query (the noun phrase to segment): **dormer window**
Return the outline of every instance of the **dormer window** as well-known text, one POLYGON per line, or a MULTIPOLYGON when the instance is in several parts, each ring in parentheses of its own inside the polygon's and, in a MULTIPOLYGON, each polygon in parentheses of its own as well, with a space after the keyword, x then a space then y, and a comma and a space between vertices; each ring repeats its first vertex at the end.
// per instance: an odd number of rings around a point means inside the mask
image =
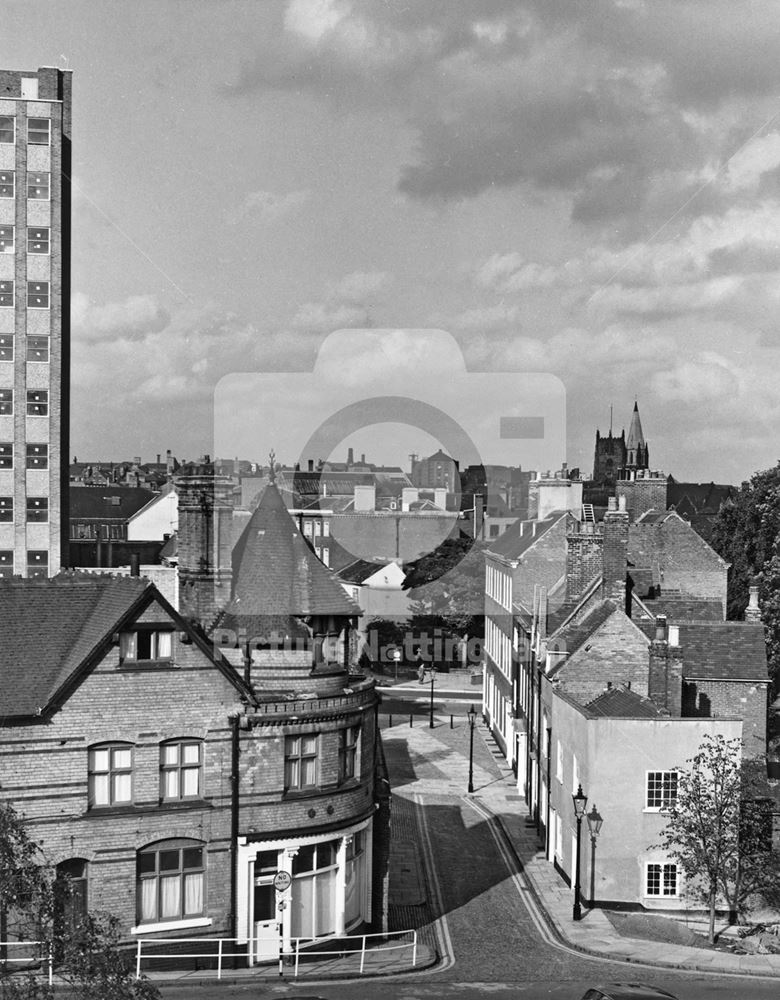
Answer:
POLYGON ((136 631, 121 633, 121 656, 123 664, 146 663, 164 661, 170 661, 172 657, 172 630, 145 629, 140 628, 136 631))

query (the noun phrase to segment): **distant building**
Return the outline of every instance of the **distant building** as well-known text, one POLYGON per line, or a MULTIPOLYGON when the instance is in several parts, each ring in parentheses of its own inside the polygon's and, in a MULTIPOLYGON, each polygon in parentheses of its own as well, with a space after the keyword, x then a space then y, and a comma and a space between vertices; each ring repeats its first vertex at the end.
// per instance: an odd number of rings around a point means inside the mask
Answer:
POLYGON ((413 459, 410 477, 414 486, 430 488, 442 488, 452 493, 461 493, 458 462, 440 450, 427 458, 419 459, 413 459))
POLYGON ((57 574, 68 558, 68 464, 70 344, 71 116, 71 72, 44 66, 33 72, 0 70, 0 576, 47 576, 57 574))
MULTIPOLYGON (((593 473, 591 490, 601 493, 614 495, 614 488, 617 481, 649 468, 649 447, 644 437, 637 403, 635 403, 627 437, 624 430, 619 435, 613 435, 611 426, 608 434, 603 437, 597 429, 596 436, 593 473)), ((586 497, 586 501, 593 503, 597 501, 586 497)))

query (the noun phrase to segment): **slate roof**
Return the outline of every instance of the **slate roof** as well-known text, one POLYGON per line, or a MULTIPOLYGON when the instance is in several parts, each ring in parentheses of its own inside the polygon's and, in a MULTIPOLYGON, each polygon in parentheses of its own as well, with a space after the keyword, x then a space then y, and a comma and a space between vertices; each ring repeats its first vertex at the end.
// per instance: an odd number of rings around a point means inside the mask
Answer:
POLYGON ((347 583, 361 584, 367 579, 388 565, 388 561, 375 561, 369 560, 357 559, 345 566, 336 573, 337 577, 347 583))
MULTIPOLYGON (((763 624, 730 621, 722 622, 698 621, 677 623, 679 630, 679 642, 683 658, 683 679, 701 678, 717 680, 768 681, 766 650, 763 624)), ((655 622, 647 620, 639 620, 634 623, 652 640, 655 634, 655 622)))
POLYGON ((230 628, 245 628, 262 636, 276 630, 288 635, 302 635, 306 632, 296 620, 311 615, 357 616, 361 614, 360 608, 347 596, 343 588, 316 556, 300 533, 275 484, 269 484, 263 492, 257 506, 233 550, 233 597, 218 623, 230 628))
POLYGON ((662 714, 653 701, 621 686, 607 690, 585 706, 588 712, 595 716, 614 718, 657 718, 662 714))
POLYGON ((142 603, 152 584, 146 579, 92 574, 63 574, 48 580, 17 579, 0 580, 0 716, 32 716, 47 705, 56 692, 102 642, 142 603))
POLYGON ((722 503, 734 496, 737 491, 736 487, 727 484, 678 482, 670 475, 667 485, 667 505, 684 514, 714 514, 718 512, 722 503))
POLYGON ((533 520, 519 521, 508 527, 506 531, 495 540, 491 540, 489 544, 488 553, 502 556, 509 559, 514 559, 518 558, 535 544, 542 537, 563 517, 567 516, 565 511, 554 511, 544 520, 533 520))
POLYGON ((104 520, 115 519, 126 520, 159 495, 151 490, 139 487, 126 487, 112 484, 103 486, 91 486, 69 485, 69 519, 74 520, 91 518, 104 520), (118 502, 113 501, 116 497, 118 502))
POLYGON ((683 678, 697 678, 768 681, 766 646, 763 625, 743 622, 696 622, 679 624, 679 639, 683 654, 683 678))
POLYGON ((647 610, 652 619, 660 615, 666 616, 670 623, 675 624, 687 621, 701 621, 722 622, 724 617, 722 602, 717 599, 699 598, 684 594, 677 594, 667 595, 662 593, 655 597, 643 597, 640 606, 647 610))

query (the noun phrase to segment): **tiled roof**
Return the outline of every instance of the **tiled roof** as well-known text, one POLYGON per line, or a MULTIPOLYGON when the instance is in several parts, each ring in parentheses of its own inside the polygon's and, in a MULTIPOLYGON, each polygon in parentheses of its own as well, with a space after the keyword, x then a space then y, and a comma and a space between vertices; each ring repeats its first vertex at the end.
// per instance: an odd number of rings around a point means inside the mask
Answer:
POLYGON ((768 681, 766 649, 763 625, 743 622, 697 622, 679 624, 679 640, 683 655, 683 677, 764 681, 768 681))
POLYGON ((92 486, 69 485, 69 516, 71 520, 83 518, 117 519, 125 520, 145 506, 158 495, 151 490, 138 487, 126 487, 114 485, 92 486))
POLYGON ((661 713, 655 704, 649 699, 621 686, 607 690, 585 706, 588 712, 594 716, 614 718, 654 718, 659 717, 661 713))
POLYGON ((49 580, 12 579, 0 581, 0 717, 35 715, 91 654, 143 600, 151 585, 147 579, 93 574, 62 574, 49 580))
MULTIPOLYGON (((679 622, 679 642, 683 658, 683 678, 704 678, 726 680, 747 680, 768 681, 765 638, 763 624, 728 621, 679 622)), ((655 621, 638 620, 634 623, 652 640, 655 635, 655 621)))
POLYGON ((660 615, 666 616, 670 623, 675 624, 687 621, 703 621, 722 622, 724 617, 722 601, 715 599, 699 598, 686 594, 666 595, 662 593, 653 598, 643 597, 641 603, 649 613, 652 619, 660 615))
POLYGON ((566 516, 566 512, 556 511, 543 520, 534 520, 518 521, 512 525, 498 538, 489 542, 488 552, 511 559, 518 558, 535 544, 542 537, 562 518, 566 516))
POLYGON ((310 615, 357 616, 361 611, 309 547, 289 513, 275 484, 269 484, 261 496, 257 506, 233 551, 234 582, 232 598, 220 623, 229 627, 238 626, 267 635, 271 631, 300 632, 294 620, 310 615))
POLYGON ((557 647, 564 649, 569 656, 582 647, 598 628, 602 626, 618 609, 616 604, 610 600, 604 600, 598 604, 582 619, 578 622, 560 629, 554 636, 557 647))
POLYGON ((338 571, 336 575, 341 580, 348 583, 361 584, 374 574, 388 565, 388 561, 376 561, 356 559, 338 571))

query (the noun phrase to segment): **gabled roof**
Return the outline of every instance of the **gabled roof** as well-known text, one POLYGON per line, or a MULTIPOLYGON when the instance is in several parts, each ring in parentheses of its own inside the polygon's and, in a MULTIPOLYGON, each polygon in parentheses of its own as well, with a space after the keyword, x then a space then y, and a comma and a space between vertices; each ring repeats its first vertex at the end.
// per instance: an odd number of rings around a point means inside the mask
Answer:
POLYGON ((299 634, 300 628, 294 620, 313 615, 358 616, 361 611, 314 553, 299 532, 275 484, 271 483, 265 489, 233 551, 234 582, 232 600, 219 620, 221 624, 259 630, 259 634, 266 634, 269 628, 299 634))
POLYGON ((47 705, 62 685, 119 626, 147 603, 144 599, 154 589, 148 580, 135 577, 120 577, 91 574, 62 574, 49 580, 13 579, 0 581, 0 716, 34 716, 47 705))
POLYGON ((606 691, 584 706, 592 716, 615 718, 657 718, 662 714, 652 701, 622 686, 620 686, 606 691))
POLYGON ((618 609, 617 605, 611 600, 604 600, 598 604, 580 621, 563 627, 556 632, 553 637, 558 647, 565 650, 569 657, 585 644, 588 640, 618 609))
POLYGON ((542 520, 532 520, 518 521, 508 527, 506 531, 496 539, 490 541, 486 554, 493 554, 509 559, 517 559, 530 549, 561 519, 568 516, 567 511, 555 511, 542 520))

